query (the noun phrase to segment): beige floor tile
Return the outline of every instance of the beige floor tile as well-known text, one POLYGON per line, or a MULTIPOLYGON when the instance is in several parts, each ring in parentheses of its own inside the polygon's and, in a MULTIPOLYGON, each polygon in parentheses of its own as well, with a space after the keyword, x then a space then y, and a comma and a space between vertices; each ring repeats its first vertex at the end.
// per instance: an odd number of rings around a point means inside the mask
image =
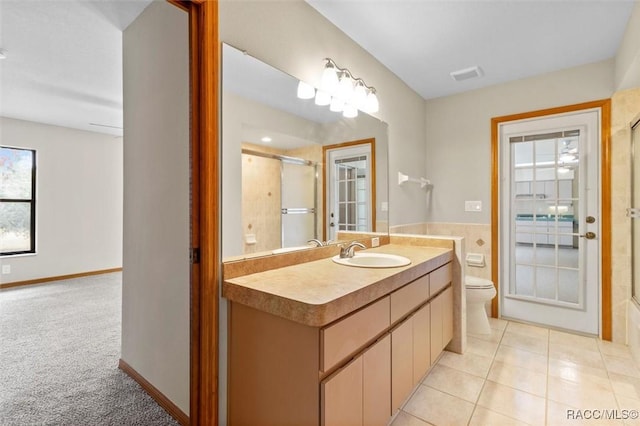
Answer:
POLYGON ((472 336, 467 336, 467 351, 475 354, 491 358, 493 358, 498 348, 498 343, 480 339, 472 336))
POLYGON ((614 373, 609 373, 609 378, 610 378, 614 393, 618 396, 626 398, 634 399, 638 401, 638 405, 640 406, 640 380, 639 378, 622 375, 614 373))
POLYGON ((603 355, 604 361, 607 371, 618 374, 633 377, 640 378, 640 370, 633 359, 621 358, 613 356, 607 355, 603 355))
POLYGON ((484 379, 462 371, 438 364, 433 367, 423 382, 424 385, 460 398, 475 404, 482 388, 484 384, 484 379))
POLYGON ((630 347, 627 344, 619 343, 597 339, 597 343, 602 353, 608 355, 615 356, 621 358, 632 358, 630 347))
POLYGON ((494 426, 525 426, 528 424, 487 409, 483 407, 477 406, 472 416, 469 426, 485 426, 489 425, 494 426))
POLYGON ((581 409, 614 409, 617 407, 615 397, 613 391, 599 385, 578 383, 550 376, 548 379, 548 390, 547 399, 581 409))
POLYGON ((551 343, 549 346, 549 358, 554 359, 572 362, 576 364, 582 365, 594 368, 604 369, 605 367, 602 355, 598 352, 587 350, 583 348, 557 343, 551 343))
POLYGON ((640 418, 638 415, 640 408, 640 404, 637 400, 618 396, 617 398, 618 402, 618 407, 620 411, 620 415, 625 418, 624 423, 626 425, 640 426, 640 418))
POLYGON ((593 337, 589 337, 578 335, 568 333, 554 330, 549 330, 549 343, 558 343, 571 346, 583 348, 591 351, 598 352, 599 348, 597 343, 597 339, 593 337))
POLYGON ((403 408, 405 412, 435 425, 467 425, 473 411, 474 404, 423 385, 420 385, 413 395, 403 408))
POLYGON ((394 419, 390 426, 426 426, 430 425, 430 424, 403 411, 400 411, 394 419))
POLYGON ((507 326, 509 322, 505 320, 497 318, 491 318, 490 316, 489 320, 490 326, 492 329, 499 330, 504 330, 507 326))
POLYGON ((524 350, 507 346, 500 346, 496 352, 495 361, 497 361, 516 366, 522 367, 540 373, 547 374, 547 357, 545 356, 524 350))
POLYGON ((504 330, 502 330, 491 328, 491 333, 489 334, 480 334, 468 333, 467 337, 473 337, 477 339, 491 342, 498 343, 500 342, 504 333, 504 330))
POLYGON ((487 381, 481 393, 478 403, 478 405, 506 416, 511 417, 523 422, 535 425, 539 425, 544 424, 545 414, 545 399, 526 392, 521 391, 491 381, 487 381))
POLYGON ((597 342, 600 350, 603 355, 616 356, 614 357, 632 359, 632 355, 630 350, 628 346, 623 344, 605 341, 598 339, 597 342))
POLYGON ((542 327, 526 324, 514 322, 509 322, 506 328, 506 332, 512 332, 528 336, 532 336, 540 338, 548 338, 549 334, 549 329, 542 327))
POLYGON ((502 339, 501 344, 502 345, 518 348, 546 356, 548 352, 548 337, 539 337, 533 334, 529 335, 522 334, 512 331, 508 328, 505 332, 502 339))
POLYGON ((494 361, 487 377, 488 380, 520 390, 534 394, 538 396, 545 397, 546 393, 547 378, 546 374, 533 371, 519 366, 515 366, 497 361, 494 361))
POLYGON ((600 368, 596 368, 580 365, 572 362, 550 358, 549 361, 549 375, 555 377, 582 384, 590 384, 602 386, 604 389, 612 390, 608 372, 604 369, 600 368))
MULTIPOLYGON (((552 426, 570 426, 591 425, 598 426, 619 425, 623 425, 622 421, 601 418, 600 413, 591 414, 593 412, 581 410, 564 404, 549 400, 547 403, 547 425, 552 426), (599 417, 598 419, 590 418, 595 415, 599 417), (584 417, 590 417, 587 419, 584 417)), ((593 408, 590 410, 597 410, 597 408, 593 408)))
POLYGON ((463 355, 445 351, 438 362, 438 364, 453 368, 462 371, 472 374, 485 379, 493 359, 486 357, 467 352, 463 355))

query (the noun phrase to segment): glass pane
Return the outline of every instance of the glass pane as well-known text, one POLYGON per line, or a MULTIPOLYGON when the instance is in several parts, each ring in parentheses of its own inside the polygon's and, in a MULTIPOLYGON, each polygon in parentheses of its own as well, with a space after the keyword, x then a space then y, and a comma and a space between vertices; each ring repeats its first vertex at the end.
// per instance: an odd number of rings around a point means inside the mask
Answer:
POLYGON ((533 162, 533 142, 521 142, 517 143, 512 144, 514 155, 514 164, 516 167, 524 165, 531 165, 533 162))
POLYGON ((556 298, 556 268, 541 267, 536 268, 536 296, 540 298, 555 300, 556 298))
POLYGON ((10 252, 27 251, 31 251, 31 203, 22 202, 18 203, 10 202, 2 202, 0 205, 0 251, 4 253, 10 252))
POLYGON ((548 140, 544 140, 536 141, 535 148, 535 162, 537 166, 544 165, 548 165, 555 164, 556 160, 556 139, 550 139, 548 140))
POLYGON ((552 266, 556 266, 556 246, 538 246, 535 248, 536 260, 536 264, 541 265, 552 266))
POLYGON ((559 293, 558 299, 561 301, 579 304, 579 293, 581 290, 579 287, 579 277, 578 270, 560 269, 559 272, 559 283, 558 287, 559 293))
POLYGON ((515 280, 515 295, 534 296, 533 289, 533 282, 534 268, 530 266, 522 265, 516 265, 515 280))
POLYGON ((579 251, 577 247, 573 248, 565 247, 560 247, 558 253, 558 264, 560 267, 579 268, 579 251))
POLYGON ((0 149, 0 198, 11 199, 25 199, 30 200, 32 197, 32 175, 34 163, 34 152, 30 150, 7 148, 4 147, 0 149))

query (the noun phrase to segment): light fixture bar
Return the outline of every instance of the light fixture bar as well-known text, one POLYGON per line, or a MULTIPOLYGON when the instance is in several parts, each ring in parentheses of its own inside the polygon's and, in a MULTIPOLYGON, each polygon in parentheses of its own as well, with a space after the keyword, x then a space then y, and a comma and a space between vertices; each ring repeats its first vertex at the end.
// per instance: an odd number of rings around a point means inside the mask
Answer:
POLYGON ((314 104, 322 106, 329 105, 331 111, 338 112, 342 112, 345 117, 356 117, 358 109, 368 113, 374 113, 379 111, 379 104, 375 88, 366 84, 362 78, 356 77, 346 68, 340 68, 332 58, 324 58, 325 64, 322 74, 319 87, 316 91, 310 84, 300 81, 297 90, 297 97, 301 99, 314 99, 314 104))

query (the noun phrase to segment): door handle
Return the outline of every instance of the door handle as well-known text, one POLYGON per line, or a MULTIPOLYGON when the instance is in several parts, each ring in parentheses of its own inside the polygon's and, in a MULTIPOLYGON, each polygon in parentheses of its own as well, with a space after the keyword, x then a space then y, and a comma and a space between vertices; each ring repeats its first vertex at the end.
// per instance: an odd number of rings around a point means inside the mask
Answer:
POLYGON ((596 238, 596 234, 593 232, 587 232, 583 235, 579 235, 579 237, 589 239, 589 240, 594 239, 596 238))

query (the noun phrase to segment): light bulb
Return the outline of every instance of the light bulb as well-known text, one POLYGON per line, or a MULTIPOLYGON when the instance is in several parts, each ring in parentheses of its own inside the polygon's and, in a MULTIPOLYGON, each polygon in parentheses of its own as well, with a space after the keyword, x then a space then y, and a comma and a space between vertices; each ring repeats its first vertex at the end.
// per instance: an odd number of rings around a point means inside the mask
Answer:
POLYGON ((375 93, 375 90, 372 89, 367 97, 365 108, 366 113, 374 113, 379 111, 379 103, 377 97, 375 93))
POLYGON ((358 111, 356 107, 354 105, 350 104, 345 104, 344 107, 343 112, 343 116, 346 118, 354 118, 358 116, 358 111))
POLYGON ((345 71, 340 78, 336 96, 342 99, 346 102, 350 102, 354 94, 353 80, 351 78, 345 71))
POLYGON ((330 94, 336 92, 339 84, 339 81, 336 69, 332 63, 328 61, 321 78, 321 89, 330 94))
POLYGON ((345 104, 343 100, 339 98, 335 97, 333 97, 330 104, 330 110, 334 112, 339 112, 343 111, 345 104))
POLYGON ((353 96, 353 103, 359 110, 364 110, 366 104, 367 96, 367 91, 362 80, 358 80, 356 83, 353 96))
POLYGON ((297 97, 301 99, 310 99, 314 98, 315 94, 315 88, 309 84, 305 82, 301 81, 299 81, 297 89, 297 97))
POLYGON ((331 98, 330 94, 325 91, 321 90, 317 90, 316 92, 315 99, 315 103, 316 105, 325 106, 330 104, 331 102, 331 98))

